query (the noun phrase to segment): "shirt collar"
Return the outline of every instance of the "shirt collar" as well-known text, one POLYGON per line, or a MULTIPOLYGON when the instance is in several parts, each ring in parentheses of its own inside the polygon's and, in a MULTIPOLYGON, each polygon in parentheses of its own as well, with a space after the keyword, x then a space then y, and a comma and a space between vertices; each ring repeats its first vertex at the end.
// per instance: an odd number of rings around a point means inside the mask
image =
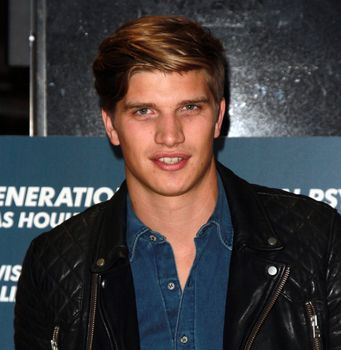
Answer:
POLYGON ((233 230, 231 217, 229 208, 227 198, 221 177, 217 173, 218 183, 218 195, 215 209, 211 216, 205 225, 198 231, 197 236, 199 238, 204 235, 207 227, 211 224, 215 224, 218 228, 218 232, 221 240, 224 246, 230 250, 232 250, 233 234, 233 230))
POLYGON ((127 244, 129 252, 130 257, 135 247, 137 241, 140 236, 145 232, 149 231, 149 228, 142 223, 136 215, 133 209, 132 205, 131 200, 128 193, 127 194, 127 226, 126 224, 127 230, 127 244))
MULTIPOLYGON (((232 248, 233 232, 230 212, 223 184, 219 174, 217 174, 218 180, 218 195, 215 209, 208 221, 198 232, 197 237, 202 236, 204 231, 203 228, 208 226, 211 224, 215 224, 220 226, 220 235, 224 245, 231 250, 232 248)), ((157 238, 157 242, 163 242, 166 238, 158 233, 153 231, 141 222, 134 212, 129 195, 127 193, 127 244, 130 256, 134 250, 137 242, 140 237, 151 234, 157 238)))

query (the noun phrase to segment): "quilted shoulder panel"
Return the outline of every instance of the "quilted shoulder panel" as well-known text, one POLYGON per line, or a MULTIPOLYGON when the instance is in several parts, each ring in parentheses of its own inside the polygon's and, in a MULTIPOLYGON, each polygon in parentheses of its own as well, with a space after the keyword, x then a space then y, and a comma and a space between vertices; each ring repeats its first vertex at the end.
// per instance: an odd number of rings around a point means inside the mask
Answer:
POLYGON ((313 298, 321 299, 325 299, 325 282, 329 267, 327 258, 331 239, 333 234, 332 229, 335 218, 338 215, 335 210, 324 203, 318 202, 308 197, 293 194, 278 190, 259 188, 258 191, 259 196, 274 230, 283 243, 285 248, 279 254, 280 259, 290 265, 292 269, 291 277, 290 277, 292 284, 303 297, 309 295, 313 298))
POLYGON ((51 319, 54 323, 61 321, 67 327, 73 328, 77 326, 80 320, 80 314, 82 309, 86 284, 90 277, 89 266, 92 252, 91 241, 91 236, 96 226, 101 214, 101 205, 91 208, 80 214, 70 219, 54 229, 37 237, 33 242, 34 252, 31 257, 31 268, 33 277, 36 285, 41 295, 41 301, 44 305, 45 313, 45 319, 51 319))

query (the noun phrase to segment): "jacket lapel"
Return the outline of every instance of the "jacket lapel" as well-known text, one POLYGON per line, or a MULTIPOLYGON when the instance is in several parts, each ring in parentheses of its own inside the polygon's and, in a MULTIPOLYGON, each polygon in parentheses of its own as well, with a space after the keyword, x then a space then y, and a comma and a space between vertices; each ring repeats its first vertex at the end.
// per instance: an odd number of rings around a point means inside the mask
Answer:
POLYGON ((114 342, 113 347, 125 350, 135 350, 139 349, 139 337, 135 296, 132 274, 128 256, 128 252, 125 235, 126 229, 126 197, 127 193, 126 182, 121 185, 120 189, 110 201, 104 212, 99 236, 99 243, 97 247, 91 272, 99 274, 98 293, 98 312, 100 316, 106 332, 114 342))
POLYGON ((282 250, 283 246, 273 229, 253 187, 248 183, 235 175, 221 165, 217 164, 218 170, 222 178, 229 204, 234 232, 234 238, 230 269, 225 315, 224 336, 224 349, 234 350, 246 348, 246 342, 268 303, 273 296, 273 292, 285 273, 285 265, 276 260, 277 253, 282 250), (277 272, 274 274, 269 273, 269 268, 277 272))

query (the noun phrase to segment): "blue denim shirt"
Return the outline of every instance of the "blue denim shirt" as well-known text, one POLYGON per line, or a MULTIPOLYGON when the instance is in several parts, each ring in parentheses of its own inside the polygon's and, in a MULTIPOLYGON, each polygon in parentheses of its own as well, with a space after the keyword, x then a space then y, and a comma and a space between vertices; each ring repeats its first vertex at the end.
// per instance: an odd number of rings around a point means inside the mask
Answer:
POLYGON ((195 238, 196 256, 183 292, 180 287, 172 248, 163 235, 148 228, 135 216, 129 197, 127 215, 127 240, 136 296, 137 310, 140 338, 141 350, 196 349, 194 350, 222 349, 226 297, 233 233, 228 204, 223 186, 219 177, 218 184, 219 189, 217 203, 214 211, 208 222, 201 227, 195 238))

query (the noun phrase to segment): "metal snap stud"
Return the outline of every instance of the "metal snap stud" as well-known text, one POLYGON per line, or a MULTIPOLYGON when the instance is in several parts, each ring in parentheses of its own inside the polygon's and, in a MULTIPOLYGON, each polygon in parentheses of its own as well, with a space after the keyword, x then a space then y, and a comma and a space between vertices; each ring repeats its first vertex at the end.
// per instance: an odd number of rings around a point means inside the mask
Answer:
POLYGON ((269 266, 267 271, 270 276, 272 276, 276 275, 278 271, 277 267, 273 266, 269 266))
POLYGON ((170 290, 174 290, 175 288, 175 283, 173 282, 169 282, 167 286, 168 289, 170 290))
POLYGON ((150 235, 149 237, 151 241, 156 241, 157 239, 155 235, 150 235))
POLYGON ((277 244, 277 239, 274 237, 269 237, 267 241, 270 246, 273 246, 277 244))
POLYGON ((188 341, 188 337, 184 335, 180 338, 180 342, 183 344, 186 344, 188 341))
POLYGON ((97 266, 99 267, 103 267, 105 264, 105 259, 103 258, 99 258, 96 263, 97 266))

